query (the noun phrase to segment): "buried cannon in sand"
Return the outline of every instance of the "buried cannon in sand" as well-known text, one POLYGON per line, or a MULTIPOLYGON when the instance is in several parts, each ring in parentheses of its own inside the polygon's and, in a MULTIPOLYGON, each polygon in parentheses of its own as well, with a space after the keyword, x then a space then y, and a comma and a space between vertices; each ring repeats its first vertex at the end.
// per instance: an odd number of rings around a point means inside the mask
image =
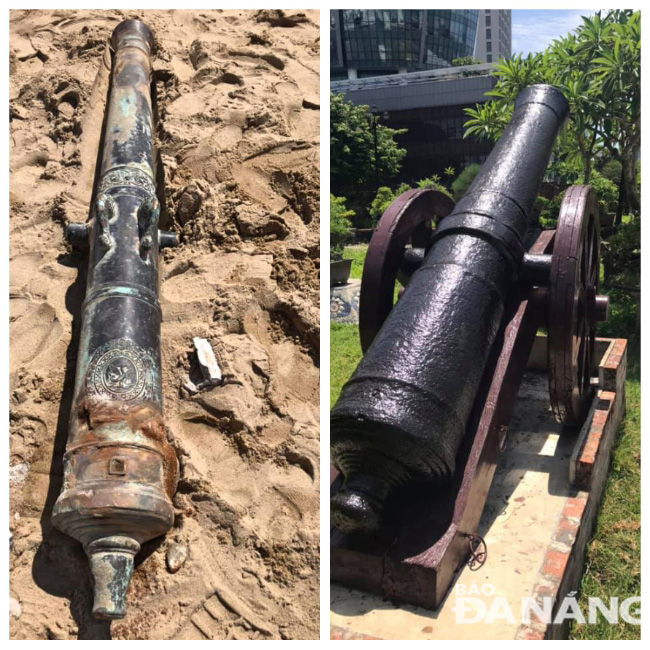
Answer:
POLYGON ((360 334, 364 356, 331 411, 331 456, 334 469, 331 502, 331 576, 334 581, 382 594, 386 597, 436 609, 442 603, 460 565, 484 562, 486 551, 478 526, 527 360, 539 326, 548 330, 549 393, 556 418, 569 428, 582 425, 596 389, 595 324, 608 316, 608 298, 598 295, 600 240, 596 197, 590 186, 575 186, 566 191, 556 230, 531 233, 530 218, 557 135, 570 109, 560 90, 541 84, 526 89, 518 96, 512 118, 465 196, 457 203, 435 190, 411 190, 397 198, 385 212, 373 236, 364 266, 360 299, 360 334), (397 303, 392 306, 396 278, 407 286, 397 303), (442 218, 433 230, 434 217, 442 218))
POLYGON ((89 223, 69 225, 67 235, 69 243, 89 249, 88 278, 84 303, 74 392, 64 464, 64 484, 51 518, 57 528, 81 542, 88 556, 94 583, 94 617, 106 619, 122 619, 126 614, 125 597, 133 569, 134 558, 143 543, 170 530, 174 516, 171 500, 178 480, 178 462, 174 451, 167 441, 163 416, 160 349, 161 312, 158 300, 158 249, 176 244, 176 235, 158 230, 159 212, 154 172, 153 123, 150 80, 153 37, 148 27, 135 19, 118 24, 110 40, 114 54, 101 166, 89 223))

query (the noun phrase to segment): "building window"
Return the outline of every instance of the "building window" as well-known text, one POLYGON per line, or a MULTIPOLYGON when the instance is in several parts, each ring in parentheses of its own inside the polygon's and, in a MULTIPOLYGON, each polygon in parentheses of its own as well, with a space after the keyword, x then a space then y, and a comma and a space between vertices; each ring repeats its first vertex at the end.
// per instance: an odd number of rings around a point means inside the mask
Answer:
POLYGON ((337 10, 331 12, 331 67, 346 67, 369 71, 405 69, 409 72, 421 69, 448 67, 454 58, 471 55, 475 40, 479 11, 426 10, 337 10), (423 35, 423 16, 426 11, 426 30, 423 35))
POLYGON ((491 29, 486 29, 486 39, 491 39, 491 29))
POLYGON ((485 23, 486 27, 491 27, 491 17, 488 15, 486 15, 485 19, 485 23))
POLYGON ((492 45, 491 41, 486 41, 486 52, 492 52, 492 45))
POLYGON ((492 62, 492 54, 487 54, 487 62, 490 63, 492 62))

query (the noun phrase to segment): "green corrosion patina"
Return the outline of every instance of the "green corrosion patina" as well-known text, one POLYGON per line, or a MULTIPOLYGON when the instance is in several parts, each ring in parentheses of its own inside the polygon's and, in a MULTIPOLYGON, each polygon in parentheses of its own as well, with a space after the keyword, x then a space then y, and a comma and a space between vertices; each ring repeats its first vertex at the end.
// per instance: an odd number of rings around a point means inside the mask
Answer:
POLYGON ((134 557, 141 547, 128 538, 116 536, 97 540, 88 550, 94 585, 94 596, 93 615, 97 618, 112 620, 123 618, 126 613, 126 594, 133 571, 134 557))
POLYGON ((126 94, 120 98, 119 103, 120 112, 123 118, 132 119, 137 119, 137 107, 130 94, 126 94))

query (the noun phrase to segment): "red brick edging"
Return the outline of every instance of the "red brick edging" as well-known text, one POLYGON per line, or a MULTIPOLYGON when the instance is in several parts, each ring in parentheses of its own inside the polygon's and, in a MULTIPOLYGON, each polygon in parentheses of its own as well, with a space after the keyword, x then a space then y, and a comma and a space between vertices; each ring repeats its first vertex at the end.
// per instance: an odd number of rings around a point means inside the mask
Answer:
MULTIPOLYGON (((614 338, 599 368, 601 389, 598 394, 587 421, 581 431, 571 463, 571 481, 576 490, 575 496, 568 497, 547 550, 541 570, 531 596, 542 608, 543 599, 550 597, 553 601, 552 615, 554 616, 563 598, 579 587, 587 541, 591 534, 602 495, 609 466, 611 451, 618 426, 625 410, 625 387, 627 340, 614 338)), ((532 612, 530 623, 519 625, 515 639, 536 640, 566 638, 569 623, 544 623, 532 612)))

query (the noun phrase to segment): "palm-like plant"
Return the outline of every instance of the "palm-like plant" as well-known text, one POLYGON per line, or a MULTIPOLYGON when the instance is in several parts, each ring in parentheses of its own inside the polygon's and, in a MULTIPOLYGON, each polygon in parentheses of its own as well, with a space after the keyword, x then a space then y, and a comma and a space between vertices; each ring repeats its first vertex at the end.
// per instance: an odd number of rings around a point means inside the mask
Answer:
POLYGON ((511 109, 507 103, 496 101, 490 101, 474 109, 470 108, 466 108, 465 113, 471 118, 464 123, 465 128, 464 137, 472 136, 479 140, 489 140, 496 141, 509 121, 511 116, 511 109))
POLYGON ((549 83, 561 89, 570 104, 570 119, 555 147, 554 158, 568 162, 581 160, 585 182, 589 182, 594 159, 604 151, 621 162, 626 192, 632 209, 639 210, 640 206, 635 180, 640 143, 640 12, 629 10, 611 10, 583 18, 583 23, 575 32, 557 40, 543 53, 516 56, 507 61, 501 60, 495 65, 495 74, 498 80, 493 90, 485 94, 495 99, 465 111, 469 118, 465 124, 465 135, 481 139, 496 140, 509 120, 515 98, 527 86, 537 83, 549 83))

